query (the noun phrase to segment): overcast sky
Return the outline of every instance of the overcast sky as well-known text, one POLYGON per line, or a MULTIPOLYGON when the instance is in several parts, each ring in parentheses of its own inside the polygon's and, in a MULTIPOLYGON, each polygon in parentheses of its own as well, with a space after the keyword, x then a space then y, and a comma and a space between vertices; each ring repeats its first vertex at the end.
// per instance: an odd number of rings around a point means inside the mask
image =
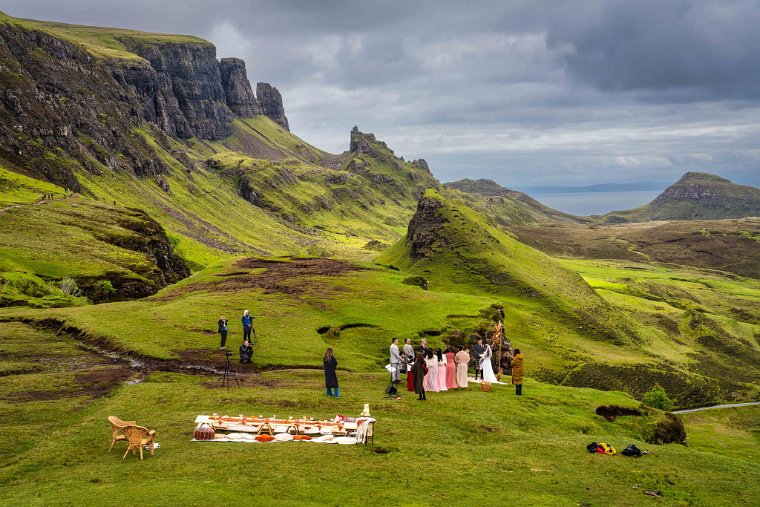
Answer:
POLYGON ((3 0, 0 10, 19 17, 197 35, 215 43, 219 57, 236 56, 245 59, 250 81, 269 81, 281 91, 292 131, 327 152, 346 151, 352 126, 374 133, 405 159, 426 158, 439 180, 487 177, 513 189, 541 185, 581 185, 615 182, 673 182, 685 171, 714 172, 742 184, 760 185, 760 0, 585 0, 574 2, 545 1, 341 0, 160 0, 3 0))

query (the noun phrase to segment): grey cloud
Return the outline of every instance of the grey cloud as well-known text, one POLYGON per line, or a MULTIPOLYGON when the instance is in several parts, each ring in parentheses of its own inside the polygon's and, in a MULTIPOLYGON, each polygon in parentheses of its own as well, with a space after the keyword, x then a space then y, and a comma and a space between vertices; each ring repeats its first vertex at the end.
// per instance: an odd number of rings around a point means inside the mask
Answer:
POLYGON ((641 0, 636 1, 615 0, 601 4, 597 15, 549 25, 549 45, 570 44, 575 50, 566 57, 567 68, 577 78, 609 91, 642 89, 664 91, 677 90, 678 99, 704 100, 713 97, 760 98, 760 53, 756 50, 760 43, 760 4, 753 1, 680 0, 676 1, 641 0))
POLYGON ((674 181, 686 170, 712 171, 741 183, 760 185, 760 158, 755 144, 760 135, 760 51, 760 2, 745 0, 585 0, 576 3, 547 0, 500 1, 408 0, 361 1, 349 0, 233 0, 224 2, 207 0, 69 0, 62 9, 58 0, 5 0, 1 8, 12 15, 77 23, 199 35, 216 43, 221 56, 244 57, 251 81, 269 81, 281 90, 293 132, 320 148, 335 152, 345 151, 351 126, 374 132, 405 158, 427 158, 435 175, 443 180, 486 176, 513 187, 547 184, 586 184, 621 181, 674 181))

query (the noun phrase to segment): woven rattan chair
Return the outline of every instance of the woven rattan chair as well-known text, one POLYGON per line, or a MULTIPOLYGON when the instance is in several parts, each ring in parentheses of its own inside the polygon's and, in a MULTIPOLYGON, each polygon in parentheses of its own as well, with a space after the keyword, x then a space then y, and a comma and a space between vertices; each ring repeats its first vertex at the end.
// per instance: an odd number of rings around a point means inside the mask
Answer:
POLYGON ((123 428, 130 425, 135 425, 137 421, 124 421, 114 416, 109 416, 108 420, 111 426, 112 432, 112 442, 108 452, 110 452, 118 441, 127 441, 127 437, 123 432, 123 428))
POLYGON ((123 457, 124 460, 131 449, 133 456, 138 448, 140 452, 140 459, 143 460, 143 446, 150 445, 150 454, 154 456, 154 445, 155 431, 140 426, 132 425, 124 428, 124 434, 126 435, 129 446, 123 457))

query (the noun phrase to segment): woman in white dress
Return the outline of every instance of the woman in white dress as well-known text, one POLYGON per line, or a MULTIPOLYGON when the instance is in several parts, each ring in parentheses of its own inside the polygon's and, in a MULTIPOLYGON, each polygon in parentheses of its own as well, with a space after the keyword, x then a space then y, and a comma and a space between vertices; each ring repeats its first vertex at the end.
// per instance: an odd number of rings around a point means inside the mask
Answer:
POLYGON ((483 373, 483 381, 494 383, 498 382, 498 380, 493 372, 491 360, 492 354, 492 349, 490 345, 486 345, 484 353, 481 356, 480 363, 480 367, 483 373))

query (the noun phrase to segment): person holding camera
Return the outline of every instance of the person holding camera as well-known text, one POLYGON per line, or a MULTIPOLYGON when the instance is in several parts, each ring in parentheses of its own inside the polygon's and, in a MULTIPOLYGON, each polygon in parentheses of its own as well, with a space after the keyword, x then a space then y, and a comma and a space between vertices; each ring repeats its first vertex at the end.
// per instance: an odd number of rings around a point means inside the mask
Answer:
POLYGON ((240 361, 242 363, 252 363, 253 348, 251 344, 247 340, 242 343, 239 349, 240 361))
POLYGON ((220 349, 226 349, 226 342, 228 330, 228 325, 227 327, 228 322, 225 316, 221 316, 218 321, 218 332, 220 336, 220 349))

